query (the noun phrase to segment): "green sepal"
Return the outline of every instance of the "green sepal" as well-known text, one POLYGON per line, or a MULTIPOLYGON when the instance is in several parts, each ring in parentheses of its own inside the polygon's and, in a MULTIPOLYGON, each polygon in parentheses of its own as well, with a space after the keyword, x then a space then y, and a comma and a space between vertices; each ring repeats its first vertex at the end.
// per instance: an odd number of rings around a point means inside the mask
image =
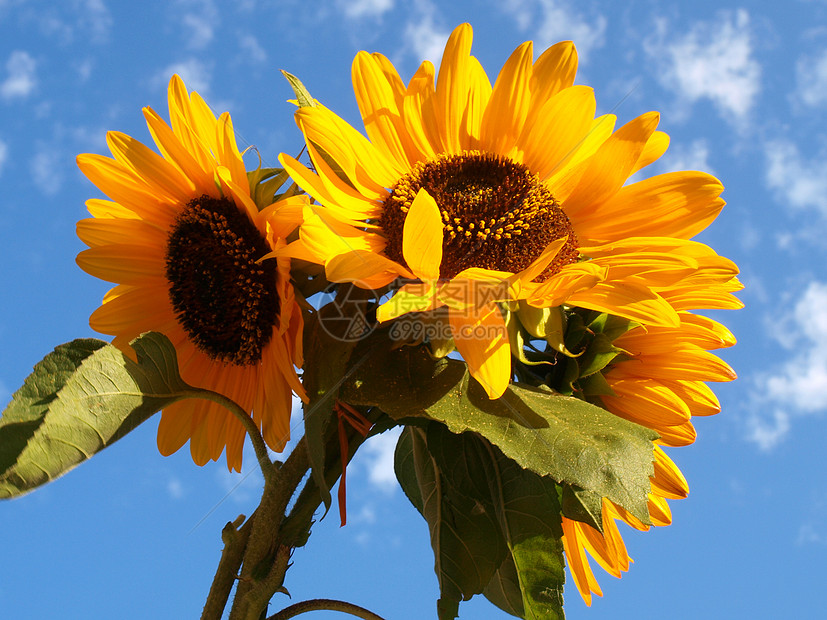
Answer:
POLYGON ((288 82, 296 95, 296 101, 299 107, 318 107, 318 103, 312 97, 307 89, 297 77, 282 69, 281 72, 288 82))
POLYGON ((290 179, 289 174, 283 168, 264 168, 260 167, 247 172, 249 186, 251 193, 251 197, 260 210, 264 209, 280 199, 300 192, 301 190, 294 183, 284 192, 278 195, 278 190, 290 179))
POLYGON ((36 365, 0 417, 0 498, 17 497, 60 476, 127 434, 159 410, 183 398, 198 396, 199 390, 188 385, 180 378, 175 347, 160 333, 148 332, 131 342, 137 361, 109 343, 95 339, 79 339, 60 345, 36 365))
POLYGON ((578 359, 579 378, 590 376, 602 370, 620 354, 622 350, 612 345, 612 341, 603 333, 595 333, 582 355, 578 359))
POLYGON ((614 396, 615 394, 605 377, 601 372, 597 372, 586 377, 579 379, 577 383, 582 394, 585 398, 600 396, 614 396))

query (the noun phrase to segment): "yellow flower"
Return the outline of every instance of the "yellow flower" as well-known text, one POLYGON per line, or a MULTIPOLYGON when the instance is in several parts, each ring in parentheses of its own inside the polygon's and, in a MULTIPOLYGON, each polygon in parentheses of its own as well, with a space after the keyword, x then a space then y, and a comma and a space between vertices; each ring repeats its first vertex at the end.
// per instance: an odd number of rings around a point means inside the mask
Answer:
MULTIPOLYGON (((89 248, 77 256, 78 265, 93 276, 118 284, 105 295, 102 305, 91 315, 90 324, 97 331, 114 336, 113 343, 126 351, 131 340, 145 331, 160 331, 176 346, 182 378, 192 385, 220 392, 250 412, 271 449, 282 450, 288 438, 292 392, 304 395, 294 367, 302 364, 301 339, 302 319, 289 278, 290 258, 259 260, 283 245, 300 220, 305 198, 296 197, 270 205, 256 205, 252 198, 246 170, 235 140, 231 119, 226 112, 217 119, 197 92, 190 95, 180 77, 173 76, 168 91, 171 126, 150 108, 143 109, 147 124, 161 155, 127 135, 109 131, 106 139, 114 158, 85 153, 77 158, 80 169, 110 200, 91 199, 86 204, 93 217, 78 222, 77 233, 89 248)), ((160 453, 169 456, 189 440, 193 460, 200 465, 219 458, 226 447, 228 468, 240 470, 245 433, 242 424, 224 408, 208 401, 189 399, 164 409, 157 434, 160 453)))
MULTIPOLYGON (((616 415, 655 430, 660 436, 656 443, 666 446, 683 446, 693 443, 696 435, 690 418, 715 414, 721 409, 717 399, 705 381, 733 381, 735 374, 729 366, 708 351, 734 345, 735 340, 731 333, 716 321, 680 309, 678 327, 636 327, 615 339, 612 343, 626 352, 615 360, 603 373, 614 394, 601 396, 604 407, 616 415)), ((616 504, 603 499, 603 534, 588 525, 563 518, 564 548, 575 583, 587 604, 591 604, 591 593, 603 595, 589 566, 586 551, 608 572, 619 578, 628 568, 630 560, 615 522, 621 520, 638 530, 648 530, 647 526, 616 504)), ((683 499, 690 491, 682 472, 657 444, 654 451, 654 469, 649 496, 649 513, 653 526, 665 526, 671 524, 671 513, 665 499, 683 499)), ((683 300, 690 307, 738 307, 739 303, 729 293, 738 287, 737 282, 731 281, 716 292, 704 291, 695 301, 683 300)), ((666 298, 675 298, 679 294, 690 295, 691 287, 665 293, 666 298)))
POLYGON ((534 61, 531 41, 515 49, 492 86, 478 61, 470 54, 472 30, 463 23, 449 37, 438 74, 431 63, 424 62, 406 87, 387 57, 360 52, 353 61, 353 84, 368 139, 324 106, 299 108, 295 118, 306 139, 315 173, 284 153, 280 159, 290 176, 320 203, 306 209, 299 239, 283 253, 325 265, 328 280, 353 283, 364 288, 382 288, 400 277, 408 280, 377 312, 380 321, 446 306, 455 346, 491 398, 500 397, 511 379, 511 355, 501 302, 522 301, 539 308, 566 305, 606 312, 652 326, 677 327, 681 321, 675 309, 659 291, 671 290, 693 274, 712 287, 726 285, 738 271, 735 265, 690 238, 710 224, 724 205, 719 180, 701 172, 677 172, 626 185, 628 177, 660 157, 668 146, 668 136, 656 130, 659 114, 649 111, 614 131, 615 115, 595 116, 596 102, 591 88, 573 84, 578 61, 572 42, 555 44, 534 61))

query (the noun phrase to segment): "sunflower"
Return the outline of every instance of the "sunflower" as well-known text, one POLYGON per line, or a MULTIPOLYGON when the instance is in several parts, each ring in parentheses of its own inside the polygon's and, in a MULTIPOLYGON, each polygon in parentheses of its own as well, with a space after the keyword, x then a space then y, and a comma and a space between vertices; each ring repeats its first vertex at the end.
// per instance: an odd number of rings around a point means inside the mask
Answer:
MULTIPOLYGON (((719 404, 704 382, 734 379, 732 370, 708 351, 735 342, 721 326, 690 311, 741 307, 732 293, 740 289, 737 265, 692 238, 707 227, 723 209, 722 184, 712 175, 696 171, 671 172, 628 184, 631 175, 658 159, 668 149, 669 137, 657 129, 659 114, 650 111, 615 129, 615 115, 597 116, 593 90, 574 83, 578 57, 572 42, 557 43, 534 60, 531 41, 515 49, 492 86, 479 62, 471 54, 472 27, 463 23, 448 39, 439 71, 425 61, 406 86, 387 57, 360 51, 351 68, 354 87, 367 138, 319 102, 296 111, 296 121, 305 137, 314 170, 283 153, 279 158, 286 170, 318 203, 306 207, 299 239, 280 252, 324 265, 328 280, 394 293, 376 312, 381 322, 409 313, 447 312, 452 340, 473 376, 493 399, 502 395, 513 377, 515 346, 507 331, 515 308, 588 310, 619 317, 635 325, 613 344, 624 352, 602 371, 611 393, 598 402, 610 412, 656 430, 662 436, 653 447, 654 471, 649 499, 650 522, 667 526, 672 520, 666 500, 687 496, 687 482, 661 446, 685 446, 695 438, 690 416, 716 413, 719 404)), ((585 524, 563 518, 564 546, 575 583, 587 603, 599 589, 586 555, 618 577, 630 562, 616 523, 621 520, 640 530, 649 528, 619 506, 603 499, 603 533, 585 524)))
POLYGON ((302 107, 295 118, 305 137, 315 172, 284 153, 279 157, 286 170, 319 204, 307 207, 299 238, 283 254, 323 264, 330 282, 353 282, 363 288, 381 288, 399 279, 404 282, 378 310, 379 321, 447 306, 450 329, 456 348, 492 399, 501 396, 512 377, 512 362, 503 310, 508 302, 520 300, 539 308, 569 305, 624 317, 646 326, 677 327, 681 321, 675 309, 659 292, 697 274, 712 286, 724 286, 737 272, 735 265, 690 238, 710 224, 724 206, 720 181, 703 172, 676 172, 625 185, 630 176, 663 155, 669 138, 657 129, 659 114, 647 112, 614 131, 614 115, 596 116, 593 89, 573 84, 578 59, 572 42, 556 43, 534 61, 531 41, 515 49, 492 86, 478 61, 470 55, 472 28, 466 23, 456 28, 448 40, 438 75, 430 62, 424 62, 406 86, 385 56, 359 52, 352 66, 353 85, 368 139, 323 105, 302 107))
MULTIPOLYGON (((716 414, 721 410, 718 401, 706 382, 732 381, 736 375, 729 366, 709 351, 735 345, 735 339, 725 327, 710 319, 681 309, 679 313, 680 325, 673 328, 637 326, 615 339, 612 344, 624 351, 603 372, 612 393, 601 396, 602 405, 614 414, 656 431, 660 436, 654 448, 654 469, 648 501, 650 520, 655 527, 671 524, 671 512, 665 499, 683 499, 689 494, 687 480, 661 446, 684 446, 693 443, 696 435, 690 418, 716 414)), ((636 529, 644 531, 650 528, 619 506, 604 498, 602 534, 587 524, 563 518, 564 548, 575 583, 584 600, 590 605, 592 593, 603 595, 589 566, 586 551, 608 572, 619 578, 631 562, 616 523, 621 520, 636 529)), ((731 289, 738 289, 737 282, 731 282, 727 286, 696 300, 695 305, 734 308, 740 305, 731 295, 731 289)))
MULTIPOLYGON (((288 438, 293 392, 304 395, 294 367, 302 365, 301 337, 302 319, 289 278, 290 258, 260 259, 286 244, 284 238, 297 227, 305 199, 299 196, 268 205, 257 205, 252 198, 247 173, 235 140, 231 119, 226 112, 217 119, 197 92, 189 93, 178 75, 170 80, 168 95, 171 127, 150 107, 143 110, 151 134, 161 155, 127 135, 109 131, 106 140, 114 158, 82 153, 77 160, 80 170, 111 200, 91 199, 85 204, 93 217, 78 222, 77 235, 90 248, 78 254, 77 264, 89 274, 117 285, 106 294, 101 305, 89 318, 93 330, 114 336, 113 344, 129 353, 128 343, 142 332, 157 331, 165 334, 176 347, 182 378, 192 385, 222 393, 250 412, 271 449, 282 450, 288 438)), ((220 405, 204 400, 189 399, 170 405, 162 411, 157 440, 161 454, 171 455, 189 440, 193 460, 200 465, 219 458, 226 447, 227 467, 240 471, 245 433, 242 423, 220 405)))

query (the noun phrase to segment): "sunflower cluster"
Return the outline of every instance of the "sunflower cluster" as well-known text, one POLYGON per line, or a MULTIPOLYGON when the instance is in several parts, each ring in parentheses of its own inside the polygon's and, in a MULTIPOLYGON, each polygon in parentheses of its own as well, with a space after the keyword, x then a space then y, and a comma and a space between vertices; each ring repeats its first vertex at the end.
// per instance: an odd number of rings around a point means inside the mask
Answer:
MULTIPOLYGON (((647 523, 613 501, 602 497, 599 525, 561 516, 562 542, 574 582, 587 604, 601 590, 589 566, 589 557, 618 578, 630 561, 616 522, 640 529, 672 522, 667 500, 687 497, 688 483, 663 448, 689 445, 696 439, 691 417, 715 414, 720 406, 706 382, 734 380, 734 372, 710 351, 735 344, 728 330, 696 310, 739 308, 737 266, 692 238, 707 227, 724 207, 721 182, 700 171, 673 172, 629 183, 630 177, 658 159, 669 146, 656 112, 647 112, 617 128, 614 114, 597 115, 593 89, 574 83, 578 57, 572 42, 557 43, 535 58, 531 41, 515 49, 492 84, 471 51, 472 29, 463 23, 450 35, 438 70, 426 60, 406 85, 385 55, 359 52, 351 76, 366 135, 313 99, 294 113, 311 161, 306 165, 286 153, 278 159, 302 193, 264 200, 237 147, 229 114, 216 115, 175 76, 169 84, 169 125, 149 108, 143 111, 160 155, 126 135, 111 131, 106 138, 113 157, 81 155, 78 166, 111 200, 88 200, 91 217, 78 223, 78 236, 89 246, 76 260, 87 273, 116 284, 91 317, 91 325, 126 350, 131 339, 146 331, 161 331, 175 344, 185 381, 223 393, 251 414, 271 449, 282 450, 289 436, 292 394, 306 399, 300 376, 305 315, 315 312, 295 284, 309 264, 321 266, 327 283, 361 289, 376 296, 375 321, 384 327, 412 317, 441 329, 395 344, 428 347, 432 357, 459 357, 489 400, 500 399, 517 381, 581 399, 654 432, 647 523)), ((196 464, 218 459, 226 448, 228 466, 240 470, 244 427, 217 405, 204 401, 182 401, 164 409, 158 433, 159 451, 171 455, 188 441, 196 464)))

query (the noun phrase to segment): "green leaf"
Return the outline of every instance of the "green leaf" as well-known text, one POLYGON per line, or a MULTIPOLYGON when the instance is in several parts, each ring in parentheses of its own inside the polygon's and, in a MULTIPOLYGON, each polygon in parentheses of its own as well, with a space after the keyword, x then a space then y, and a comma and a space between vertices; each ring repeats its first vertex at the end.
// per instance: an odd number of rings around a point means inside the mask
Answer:
POLYGON ((342 398, 353 404, 377 406, 398 421, 408 418, 425 418, 442 422, 454 433, 473 431, 482 435, 520 465, 540 475, 548 475, 557 482, 574 485, 609 499, 622 506, 645 524, 649 522, 647 499, 653 467, 653 441, 658 435, 646 428, 622 419, 597 406, 578 399, 561 396, 543 389, 514 384, 509 387, 501 398, 490 401, 480 385, 468 374, 464 363, 448 358, 435 362, 418 350, 410 347, 383 355, 375 354, 342 388, 342 398))
POLYGON ((602 498, 598 495, 570 485, 564 485, 562 488, 562 514, 572 520, 582 522, 589 525, 598 531, 603 532, 602 515, 602 498))
MULTIPOLYGON (((457 616, 459 602, 483 591, 508 552, 493 515, 476 500, 463 493, 462 485, 456 487, 458 472, 449 472, 439 465, 429 447, 430 441, 440 441, 431 437, 431 433, 422 428, 409 426, 404 429, 395 453, 395 469, 404 490, 428 523, 435 557, 435 570, 439 582, 440 596, 437 606, 439 620, 451 620, 457 616), (446 475, 450 476, 454 483, 447 479, 446 475)), ((431 424, 428 429, 443 425, 431 424)))
POLYGON ((282 70, 281 72, 288 81, 296 96, 299 107, 316 107, 319 105, 312 97, 309 92, 300 80, 295 76, 286 71, 282 70))
POLYGON ((303 381, 309 400, 304 405, 304 424, 312 475, 315 482, 319 489, 326 508, 329 509, 332 501, 329 485, 325 477, 327 445, 336 430, 336 424, 331 424, 335 417, 334 406, 339 389, 356 342, 337 338, 321 325, 326 317, 335 315, 338 311, 332 303, 324 306, 305 321, 304 336, 304 348, 306 360, 303 381))
POLYGON ((476 433, 451 434, 443 424, 433 423, 428 426, 428 445, 447 481, 456 492, 467 496, 495 518, 501 535, 508 549, 507 555, 485 588, 497 592, 495 605, 509 600, 506 611, 531 620, 562 618, 562 592, 565 579, 558 485, 552 480, 521 467, 476 433), (519 600, 519 606, 511 606, 519 600))
POLYGON ((554 481, 522 468, 476 433, 452 434, 442 423, 429 422, 422 428, 406 428, 399 440, 395 457, 397 477, 414 505, 425 517, 431 529, 442 603, 455 602, 481 592, 503 609, 522 618, 562 618, 562 591, 564 580, 564 566, 560 517, 559 487, 554 481), (446 540, 435 540, 436 518, 449 521, 451 536, 446 540), (428 511, 428 500, 436 493, 445 500, 435 518, 435 510, 428 511), (463 510, 468 521, 458 522, 452 511, 463 510), (475 525, 479 531, 469 530, 470 525, 475 525), (462 542, 458 549, 456 539, 462 542))
POLYGON ((186 384, 179 375, 175 348, 165 336, 150 331, 130 343, 137 356, 137 363, 114 346, 96 339, 79 339, 59 346, 35 366, 0 418, 0 498, 16 497, 58 477, 128 433, 159 410, 180 399, 197 395, 199 391, 186 384))
POLYGON ((334 406, 341 386, 359 367, 367 359, 364 354, 354 357, 354 351, 369 329, 367 314, 371 293, 348 284, 339 286, 335 298, 305 319, 303 347, 305 354, 305 360, 303 381, 309 400, 304 406, 304 423, 312 474, 328 510, 331 503, 330 489, 325 471, 331 465, 326 458, 328 442, 337 432, 337 424, 331 424, 335 417, 334 406))

